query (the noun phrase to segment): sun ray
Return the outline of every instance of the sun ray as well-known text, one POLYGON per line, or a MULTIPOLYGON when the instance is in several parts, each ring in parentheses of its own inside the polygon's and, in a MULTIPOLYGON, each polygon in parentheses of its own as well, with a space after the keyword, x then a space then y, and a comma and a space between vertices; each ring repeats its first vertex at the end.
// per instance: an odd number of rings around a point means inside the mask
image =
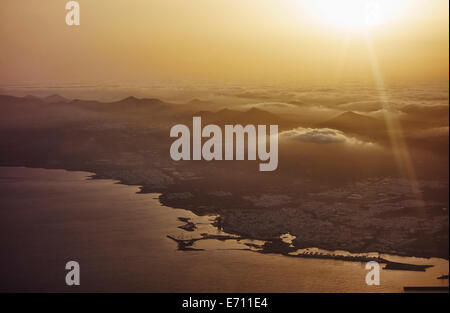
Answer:
POLYGON ((419 213, 424 214, 424 203, 422 194, 419 186, 415 169, 413 164, 408 146, 404 139, 402 127, 397 118, 392 112, 393 108, 390 103, 379 64, 376 52, 369 32, 365 32, 365 39, 372 69, 373 76, 377 89, 382 109, 384 120, 386 124, 392 151, 394 155, 398 169, 407 179, 415 198, 422 203, 421 208, 423 209, 419 213))

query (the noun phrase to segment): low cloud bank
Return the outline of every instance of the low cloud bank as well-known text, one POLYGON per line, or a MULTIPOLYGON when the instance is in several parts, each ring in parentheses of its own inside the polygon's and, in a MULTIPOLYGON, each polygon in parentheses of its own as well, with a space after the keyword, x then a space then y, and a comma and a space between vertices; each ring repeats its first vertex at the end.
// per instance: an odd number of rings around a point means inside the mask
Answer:
POLYGON ((325 128, 307 128, 299 127, 294 129, 280 133, 280 137, 283 139, 295 140, 307 143, 326 144, 333 144, 340 143, 354 145, 374 145, 371 143, 362 141, 353 137, 348 136, 341 131, 335 129, 325 128))

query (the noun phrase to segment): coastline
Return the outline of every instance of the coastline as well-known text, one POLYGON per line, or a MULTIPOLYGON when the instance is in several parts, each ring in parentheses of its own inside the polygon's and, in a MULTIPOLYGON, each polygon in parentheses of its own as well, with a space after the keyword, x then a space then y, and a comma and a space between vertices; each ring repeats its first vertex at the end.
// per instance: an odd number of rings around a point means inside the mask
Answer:
MULTIPOLYGON (((370 254, 386 255, 411 258, 416 258, 429 259, 436 258, 448 261, 448 255, 429 255, 418 252, 412 253, 400 253, 397 251, 382 250, 375 251, 345 250, 334 246, 320 245, 315 245, 293 248, 291 243, 287 244, 278 237, 253 237, 242 233, 230 232, 223 224, 220 227, 226 235, 221 236, 205 234, 204 238, 189 240, 188 244, 185 240, 180 240, 167 235, 168 238, 178 243, 179 250, 192 251, 199 251, 204 250, 191 247, 194 242, 205 239, 214 239, 221 240, 236 239, 258 241, 266 242, 265 244, 259 247, 261 253, 271 253, 291 257, 319 258, 349 261, 366 262, 373 260, 377 260, 384 264, 392 264, 392 269, 396 269, 396 264, 405 265, 404 270, 422 270, 420 266, 416 267, 412 264, 393 262, 380 257, 369 257, 370 254), (290 254, 293 252, 312 248, 330 252, 325 254, 318 253, 317 255, 311 254, 290 254), (342 251, 349 254, 349 256, 333 255, 334 251, 342 251)), ((163 206, 172 209, 181 209, 189 211, 200 216, 215 214, 207 210, 192 209, 191 205, 184 207, 177 205, 177 201, 164 201, 164 192, 156 191, 142 190, 146 187, 139 184, 130 183, 123 180, 111 178, 104 175, 100 175, 94 171, 81 169, 53 167, 6 165, 0 164, 0 167, 19 167, 35 169, 62 170, 72 172, 83 172, 89 174, 89 179, 106 179, 115 181, 115 183, 127 186, 137 186, 141 190, 137 193, 151 194, 149 193, 159 193, 158 201, 163 206)), ((189 231, 194 228, 195 230, 195 224, 180 217, 180 221, 190 225, 186 229, 182 224, 179 228, 189 231)), ((257 245, 249 244, 249 250, 252 252, 257 245)), ((210 224, 218 228, 217 223, 210 224)), ((424 265, 424 269, 430 267, 429 265, 424 265)), ((402 268, 399 265, 398 269, 402 268)), ((166 191, 166 194, 170 192, 166 191)))
MULTIPOLYGON (((408 270, 389 270, 381 263, 383 284, 378 287, 367 286, 364 281, 366 273, 364 266, 365 256, 354 256, 344 251, 327 251, 311 249, 298 256, 274 250, 271 242, 255 241, 219 231, 216 222, 217 216, 198 216, 188 210, 164 207, 158 200, 159 194, 139 194, 138 186, 128 186, 109 179, 101 180, 91 179, 93 172, 21 168, 2 168, 3 207, 11 210, 2 210, 2 218, 10 221, 5 230, 2 251, 10 257, 3 260, 4 268, 18 269, 4 274, 5 282, 15 283, 6 290, 19 290, 20 286, 29 286, 30 290, 60 290, 59 266, 64 260, 76 258, 84 265, 84 291, 176 291, 180 292, 214 290, 218 292, 256 292, 311 292, 315 291, 368 292, 400 292, 405 285, 421 285, 440 286, 448 282, 436 279, 447 273, 448 261, 440 259, 408 258, 390 255, 370 255, 366 257, 379 257, 395 263, 407 264, 408 270), (168 235, 179 240, 194 239, 194 244, 178 250, 175 242, 168 235), (32 271, 38 267, 29 267, 30 260, 34 260, 40 269, 39 274, 32 271), (30 273, 17 281, 17 272, 30 273), (252 285, 242 284, 241 277, 246 277, 252 285), (420 270, 424 265, 435 265, 425 271, 420 270), (182 227, 189 223, 194 224, 194 229, 182 227), (23 236, 15 236, 18 230, 23 236), (267 283, 261 284, 262 277, 267 283), (38 281, 48 281, 44 285, 38 281), (31 244, 35 249, 28 249, 31 244)), ((286 235, 281 237, 284 248, 294 238, 286 235)))

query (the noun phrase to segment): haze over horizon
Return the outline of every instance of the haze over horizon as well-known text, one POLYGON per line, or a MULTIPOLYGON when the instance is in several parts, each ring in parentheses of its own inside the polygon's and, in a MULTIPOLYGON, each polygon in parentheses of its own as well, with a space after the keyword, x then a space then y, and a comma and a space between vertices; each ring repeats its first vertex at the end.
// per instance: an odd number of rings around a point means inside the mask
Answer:
POLYGON ((362 27, 356 18, 360 12, 351 10, 354 0, 346 0, 330 14, 326 9, 333 4, 330 0, 310 1, 287 0, 277 1, 220 1, 198 0, 194 1, 166 0, 145 1, 133 0, 123 2, 103 0, 93 1, 81 0, 81 26, 69 27, 64 23, 65 1, 3 1, 0 16, 0 37, 2 41, 2 53, 0 57, 0 85, 5 86, 18 84, 39 85, 68 85, 78 83, 144 84, 159 81, 222 84, 265 83, 286 84, 300 82, 328 84, 350 81, 371 81, 374 77, 374 59, 385 83, 392 83, 416 81, 425 82, 448 81, 448 41, 449 2, 444 0, 425 1, 411 0, 387 1, 383 0, 365 1, 376 4, 379 8, 380 23, 372 27, 362 27), (349 27, 340 27, 344 20, 354 21, 349 27), (323 7, 315 8, 314 3, 324 3, 323 7))

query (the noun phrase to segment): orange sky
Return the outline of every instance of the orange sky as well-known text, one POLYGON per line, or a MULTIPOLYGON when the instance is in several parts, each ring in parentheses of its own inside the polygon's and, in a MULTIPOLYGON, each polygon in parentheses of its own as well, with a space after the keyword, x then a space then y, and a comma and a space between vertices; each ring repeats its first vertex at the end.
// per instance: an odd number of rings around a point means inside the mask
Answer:
MULTIPOLYGON (((328 82, 339 79, 348 80, 368 79, 372 76, 371 63, 367 49, 367 37, 372 40, 383 76, 387 81, 420 80, 448 80, 449 32, 448 0, 369 0, 381 6, 382 23, 374 27, 341 27, 339 17, 348 20, 356 17, 344 12, 327 12, 311 8, 311 1, 302 0, 81 0, 81 27, 70 27, 65 24, 65 0, 2 0, 0 4, 0 85, 21 84, 56 84, 116 82, 149 82, 162 79, 210 82, 328 82), (403 1, 393 14, 389 3, 403 1)), ((340 0, 349 3, 355 0, 340 0)))

